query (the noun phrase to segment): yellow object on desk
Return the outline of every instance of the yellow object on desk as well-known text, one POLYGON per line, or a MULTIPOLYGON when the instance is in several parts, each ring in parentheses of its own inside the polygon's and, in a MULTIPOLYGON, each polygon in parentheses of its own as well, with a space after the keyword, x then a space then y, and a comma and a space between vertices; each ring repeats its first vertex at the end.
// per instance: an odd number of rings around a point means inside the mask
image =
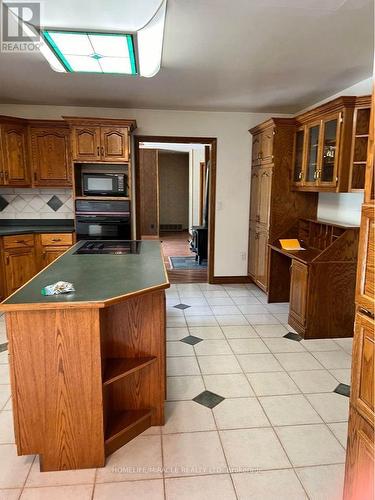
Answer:
POLYGON ((291 251, 296 250, 304 250, 303 246, 302 248, 298 239, 279 239, 280 244, 282 248, 282 249, 291 251))

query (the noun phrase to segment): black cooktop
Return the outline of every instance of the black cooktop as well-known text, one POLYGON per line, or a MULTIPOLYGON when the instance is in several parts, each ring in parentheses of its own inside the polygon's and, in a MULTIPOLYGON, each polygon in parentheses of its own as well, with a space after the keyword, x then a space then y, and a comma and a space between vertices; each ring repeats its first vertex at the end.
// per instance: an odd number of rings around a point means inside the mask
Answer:
POLYGON ((141 241, 110 240, 100 240, 98 241, 85 241, 79 249, 75 251, 73 255, 78 254, 110 254, 117 255, 138 254, 140 253, 141 241))

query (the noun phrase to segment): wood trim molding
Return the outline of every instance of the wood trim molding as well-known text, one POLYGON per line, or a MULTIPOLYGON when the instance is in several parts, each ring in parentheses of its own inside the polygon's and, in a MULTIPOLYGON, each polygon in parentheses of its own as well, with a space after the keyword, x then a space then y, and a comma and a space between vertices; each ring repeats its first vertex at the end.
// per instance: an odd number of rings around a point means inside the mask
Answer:
POLYGON ((214 284, 234 284, 249 283, 253 283, 253 280, 248 276, 214 276, 212 282, 214 284))
POLYGON ((253 135, 271 127, 279 126, 293 126, 293 127, 297 125, 296 120, 295 118, 281 118, 273 117, 269 119, 248 130, 253 135))
POLYGON ((119 127, 129 127, 131 132, 137 128, 136 120, 128 119, 105 118, 85 117, 62 116, 63 120, 64 120, 71 126, 81 126, 79 125, 98 127, 112 126, 119 127))
POLYGON ((172 143, 187 143, 209 145, 211 148, 210 161, 211 159, 209 179, 209 216, 208 239, 208 283, 214 283, 215 234, 215 218, 216 196, 216 180, 217 158, 217 139, 212 137, 192 137, 170 136, 154 136, 134 135, 135 177, 135 196, 136 218, 136 239, 140 239, 140 227, 138 214, 140 213, 140 208, 139 195, 140 191, 139 174, 139 147, 140 143, 145 142, 172 143))

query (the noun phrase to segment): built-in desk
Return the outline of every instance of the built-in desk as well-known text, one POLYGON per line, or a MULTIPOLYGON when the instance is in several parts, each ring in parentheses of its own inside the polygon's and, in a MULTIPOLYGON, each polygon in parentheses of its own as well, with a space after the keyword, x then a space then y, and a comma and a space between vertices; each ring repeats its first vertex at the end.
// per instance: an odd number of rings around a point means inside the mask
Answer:
POLYGON ((353 336, 355 280, 359 228, 341 225, 319 220, 301 219, 280 238, 298 238, 305 250, 293 251, 282 250, 279 239, 270 244, 268 295, 268 302, 290 302, 288 323, 304 338, 319 338, 348 337, 353 336))

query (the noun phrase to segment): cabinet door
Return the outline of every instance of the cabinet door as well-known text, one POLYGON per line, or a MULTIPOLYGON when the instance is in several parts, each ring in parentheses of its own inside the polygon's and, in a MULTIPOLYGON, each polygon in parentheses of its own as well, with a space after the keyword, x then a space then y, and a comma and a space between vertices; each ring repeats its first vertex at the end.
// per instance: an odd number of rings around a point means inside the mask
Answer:
POLYGON ((70 248, 69 246, 56 246, 52 247, 43 247, 42 252, 42 268, 46 267, 48 265, 70 248))
POLYGON ((303 176, 304 158, 305 131, 305 127, 303 127, 296 131, 295 138, 294 150, 293 165, 293 183, 298 185, 302 183, 303 176))
POLYGON ((268 163, 272 162, 273 158, 273 145, 274 131, 272 128, 264 131, 261 135, 261 157, 262 163, 268 163))
POLYGON ((261 160, 260 158, 261 146, 261 134, 259 133, 255 135, 254 134, 252 141, 252 165, 259 165, 261 160))
POLYGON ((2 125, 2 146, 4 162, 4 185, 27 186, 31 184, 30 173, 28 164, 27 149, 27 131, 26 127, 15 125, 2 125))
POLYGON ((361 307, 368 310, 374 314, 375 294, 375 219, 374 206, 371 204, 364 204, 362 207, 362 213, 358 254, 357 282, 356 283, 356 303, 361 307))
POLYGON ((318 172, 317 176, 319 185, 329 187, 336 187, 337 181, 338 161, 339 155, 341 120, 341 113, 322 119, 322 145, 320 153, 321 157, 320 158, 318 172))
POLYGON ((101 160, 110 162, 127 161, 129 160, 129 136, 128 129, 126 128, 101 127, 101 160))
POLYGON ((271 199, 272 172, 272 168, 268 167, 260 169, 259 174, 259 180, 258 203, 258 216, 257 221, 261 224, 268 228, 269 224, 269 218, 271 199))
POLYGON ((253 167, 251 175, 250 198, 250 221, 256 222, 259 218, 258 208, 259 204, 259 167, 253 167))
POLYGON ((307 150, 306 167, 304 175, 304 185, 316 185, 318 170, 319 149, 320 143, 320 131, 321 127, 320 122, 307 127, 307 150))
POLYGON ((46 129, 34 128, 30 128, 32 164, 34 179, 34 185, 39 186, 72 186, 71 171, 69 130, 65 128, 56 128, 46 129))
POLYGON ((250 225, 249 232, 249 237, 248 260, 248 274, 254 279, 256 278, 258 251, 258 236, 255 225, 250 225))
POLYGON ((72 132, 72 139, 73 159, 79 161, 100 161, 100 128, 96 127, 73 127, 72 132))
POLYGON ((268 250, 269 252, 268 243, 268 231, 264 229, 258 227, 257 232, 258 247, 257 250, 257 259, 256 280, 259 285, 266 291, 268 287, 268 250))
POLYGON ((12 293, 35 275, 37 271, 37 266, 34 248, 19 248, 5 251, 5 272, 8 295, 12 293))
POLYGON ((302 326, 304 326, 306 322, 307 295, 308 283, 308 267, 305 265, 293 259, 292 263, 291 272, 290 299, 290 303, 289 312, 290 316, 302 326))

